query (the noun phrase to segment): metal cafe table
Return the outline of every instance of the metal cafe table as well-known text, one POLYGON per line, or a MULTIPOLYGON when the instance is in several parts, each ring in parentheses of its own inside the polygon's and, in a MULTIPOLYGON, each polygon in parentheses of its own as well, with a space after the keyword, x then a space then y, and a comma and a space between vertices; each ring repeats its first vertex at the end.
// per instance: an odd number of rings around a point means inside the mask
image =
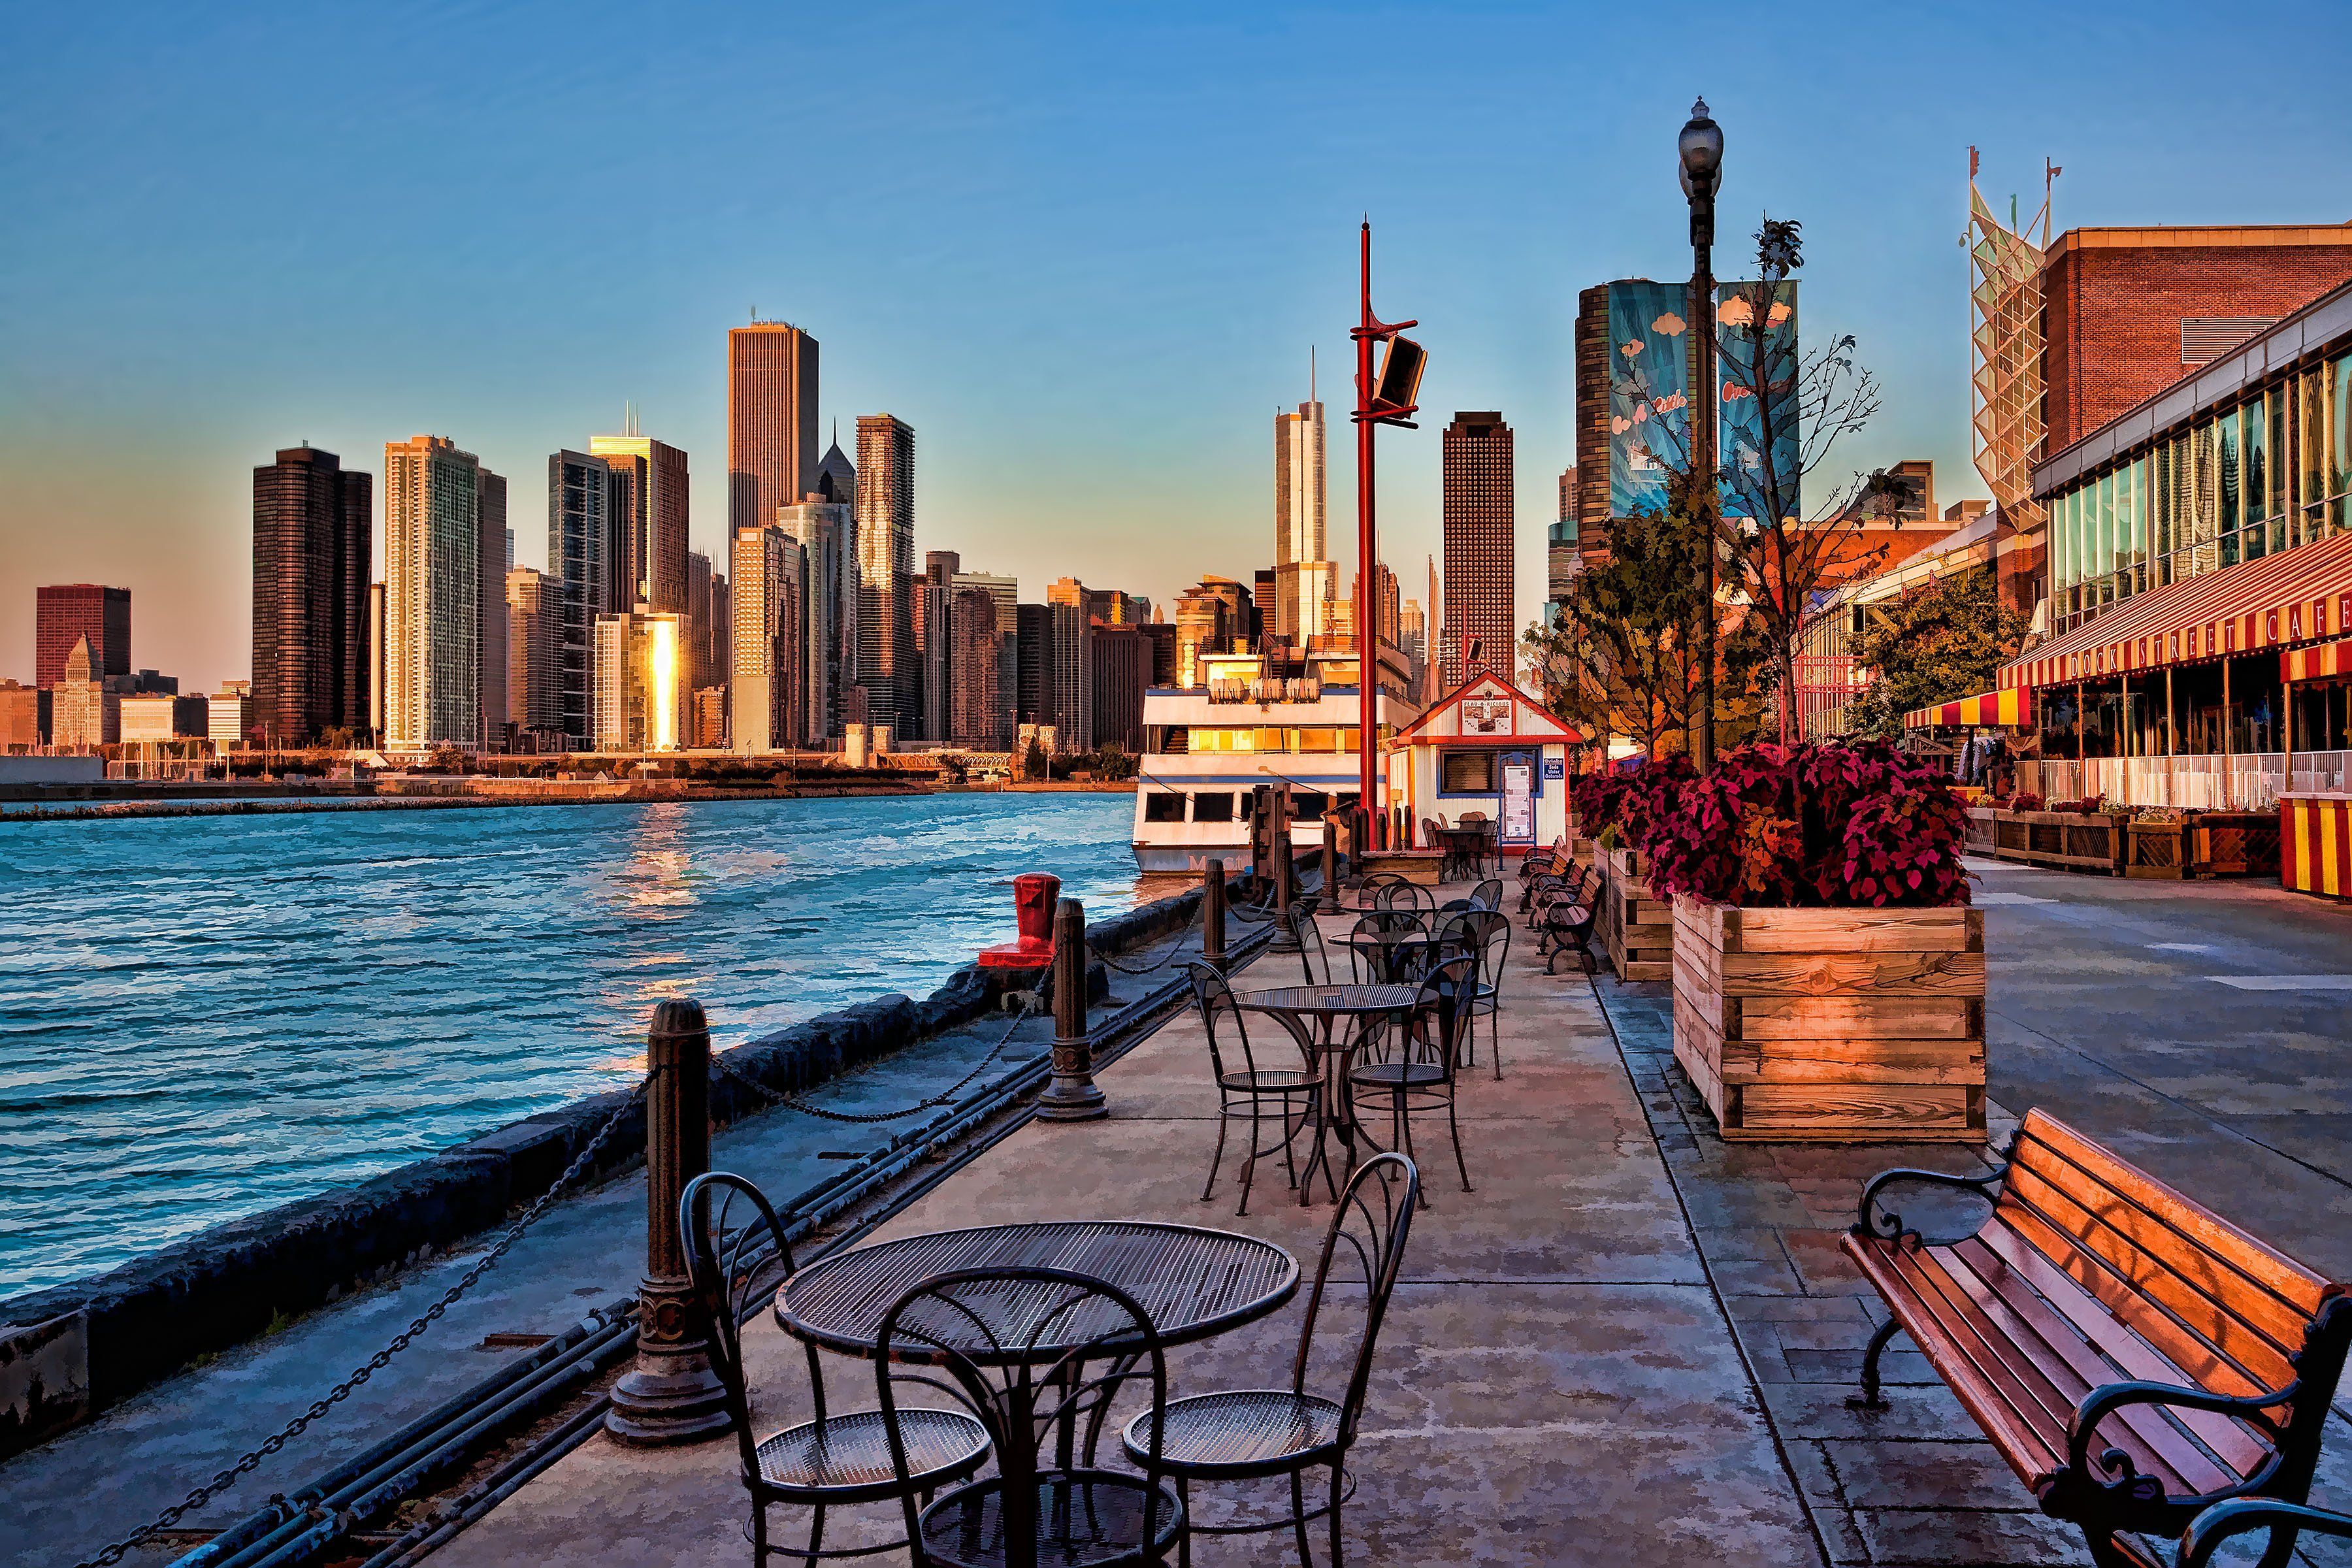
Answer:
POLYGON ((1459 871, 1465 879, 1475 876, 1486 859, 1494 858, 1497 832, 1496 824, 1488 822, 1438 827, 1436 833, 1444 852, 1440 872, 1441 880, 1450 879, 1449 873, 1459 871))
POLYGON ((1365 955, 1368 966, 1382 984, 1412 984, 1407 977, 1415 964, 1414 950, 1433 946, 1443 939, 1423 930, 1412 929, 1384 931, 1354 931, 1341 939, 1341 944, 1365 955))
POLYGON ((1272 1016, 1292 1035, 1311 1063, 1320 1058, 1324 1068, 1321 1086, 1310 1109, 1316 1147, 1299 1178, 1302 1206, 1311 1200, 1311 1177, 1319 1163, 1335 1202, 1339 1193, 1328 1152, 1328 1138, 1335 1132, 1347 1152, 1352 1173, 1358 1134, 1347 1078, 1351 1058, 1369 1023, 1384 1018, 1402 1020, 1414 1010, 1422 996, 1418 987, 1407 984, 1289 986, 1235 994, 1236 1006, 1272 1016))
MULTIPOLYGON (((1293 1298, 1300 1278, 1297 1261, 1283 1247, 1248 1236, 1183 1225, 1134 1221, 1063 1221, 1004 1225, 919 1235, 845 1250, 799 1269, 777 1289, 774 1318, 788 1334, 823 1348, 872 1361, 883 1318, 909 1288, 944 1275, 971 1268, 1045 1268, 1073 1271, 1110 1282, 1134 1298, 1166 1346, 1194 1342, 1268 1316, 1293 1298)), ((943 1350, 994 1368, 1050 1367, 1066 1352, 1096 1339, 1077 1315, 1054 1312, 1055 1293, 1040 1285, 1010 1285, 1002 1291, 965 1300, 977 1312, 963 1338, 938 1341, 943 1350)), ((1037 1500, 1036 1387, 1024 1376, 1011 1378, 993 1420, 998 1478, 942 1494, 928 1512, 950 1508, 992 1487, 1000 1489, 1006 1563, 1034 1568, 1038 1533, 1029 1514, 1037 1500)), ((893 1358, 915 1365, 930 1362, 913 1343, 896 1342, 893 1358)))

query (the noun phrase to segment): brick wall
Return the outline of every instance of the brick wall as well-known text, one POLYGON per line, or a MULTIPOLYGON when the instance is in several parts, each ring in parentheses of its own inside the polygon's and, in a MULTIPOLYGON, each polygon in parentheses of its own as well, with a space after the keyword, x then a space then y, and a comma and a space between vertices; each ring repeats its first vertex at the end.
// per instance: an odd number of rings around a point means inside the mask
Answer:
POLYGON ((2193 370, 2180 362, 2180 321, 2185 318, 2281 318, 2352 277, 2352 228, 2341 243, 2276 245, 2179 243, 2158 230, 2150 243, 2104 243, 2098 230, 2065 235, 2053 249, 2046 280, 2047 437, 2044 453, 2057 452, 2193 370))

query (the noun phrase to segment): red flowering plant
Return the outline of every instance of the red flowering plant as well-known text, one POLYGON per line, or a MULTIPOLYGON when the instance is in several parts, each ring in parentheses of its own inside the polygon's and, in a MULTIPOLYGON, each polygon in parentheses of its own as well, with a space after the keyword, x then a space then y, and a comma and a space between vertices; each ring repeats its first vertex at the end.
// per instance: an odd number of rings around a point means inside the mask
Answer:
POLYGON ((1580 836, 1597 838, 1605 827, 1615 826, 1624 845, 1638 846, 1650 823, 1683 785, 1696 777, 1696 771, 1685 755, 1675 754, 1662 760, 1646 761, 1632 770, 1607 770, 1580 777, 1571 787, 1570 799, 1580 836))
POLYGON ((1681 786, 1670 807, 1652 819, 1640 846, 1651 858, 1650 883, 1657 891, 1749 907, 1938 906, 1967 903, 1969 888, 1960 858, 1966 811, 1940 772, 1878 742, 1830 746, 1757 744, 1729 752, 1707 775, 1681 786))

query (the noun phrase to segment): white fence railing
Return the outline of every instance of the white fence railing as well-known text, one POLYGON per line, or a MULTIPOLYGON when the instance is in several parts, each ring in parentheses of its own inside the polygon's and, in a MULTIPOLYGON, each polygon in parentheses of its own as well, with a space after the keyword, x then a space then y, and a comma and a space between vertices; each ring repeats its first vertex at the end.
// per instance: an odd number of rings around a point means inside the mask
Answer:
POLYGON ((2352 752, 2294 752, 2293 783, 2287 784, 2284 753, 2043 761, 2019 764, 2019 788, 2041 794, 2046 799, 2077 799, 2095 794, 2131 805, 2163 805, 2206 809, 2263 810, 2273 806, 2285 790, 2344 792, 2352 777, 2352 752))

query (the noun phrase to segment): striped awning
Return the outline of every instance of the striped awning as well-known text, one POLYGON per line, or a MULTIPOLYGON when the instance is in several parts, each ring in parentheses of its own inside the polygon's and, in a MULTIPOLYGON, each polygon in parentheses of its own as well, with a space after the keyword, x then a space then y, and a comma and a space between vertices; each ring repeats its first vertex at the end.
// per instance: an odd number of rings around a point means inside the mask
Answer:
POLYGON ((2033 724, 2033 705, 2032 690, 2013 688, 1978 695, 1907 712, 1904 718, 1906 728, 1917 729, 1964 726, 2026 727, 2033 724))
POLYGON ((2282 650, 2282 677, 2286 682, 2352 677, 2352 637, 2314 647, 2282 650))
POLYGON ((2352 634, 2352 533, 2345 533, 2220 571, 2185 579, 2135 595, 2114 609, 2041 646, 2000 669, 2002 687, 2045 687, 2352 634))

